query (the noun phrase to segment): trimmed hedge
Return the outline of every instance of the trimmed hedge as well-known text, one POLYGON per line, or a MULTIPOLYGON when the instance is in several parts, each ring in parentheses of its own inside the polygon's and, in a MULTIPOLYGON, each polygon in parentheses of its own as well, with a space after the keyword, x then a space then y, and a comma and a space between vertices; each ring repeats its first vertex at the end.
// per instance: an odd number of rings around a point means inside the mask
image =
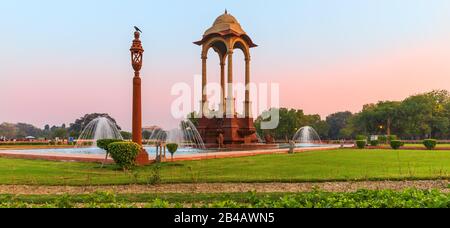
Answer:
POLYGON ((374 147, 379 145, 379 141, 377 140, 371 140, 370 142, 371 146, 375 146, 374 147))
POLYGON ((390 142, 391 148, 396 150, 401 148, 403 145, 404 147, 404 143, 402 141, 398 140, 393 140, 390 142))
POLYGON ((398 140, 398 136, 395 135, 391 135, 387 137, 388 142, 394 141, 398 140))
POLYGON ((119 165, 122 169, 127 170, 135 166, 136 164, 136 159, 141 149, 141 146, 135 143, 131 142, 114 142, 116 143, 112 143, 108 146, 108 150, 111 156, 117 165, 119 165))
POLYGON ((364 140, 365 141, 369 138, 367 136, 363 135, 360 135, 356 136, 356 138, 357 141, 361 141, 364 140))
POLYGON ((435 149, 437 144, 437 140, 431 139, 427 139, 423 141, 424 146, 429 150, 431 150, 435 149))
POLYGON ((386 144, 388 140, 387 137, 388 136, 381 135, 383 136, 378 136, 379 145, 380 144, 386 144))
POLYGON ((364 140, 360 140, 356 141, 357 148, 362 149, 364 149, 366 146, 367 142, 364 140))
POLYGON ((166 146, 168 150, 171 154, 172 159, 173 161, 173 157, 176 152, 177 151, 179 146, 177 145, 179 144, 173 143, 169 144, 166 145, 166 146))
POLYGON ((108 146, 113 143, 120 142, 124 141, 123 140, 117 139, 100 139, 102 140, 97 140, 97 147, 99 147, 99 148, 104 150, 108 152, 108 146))

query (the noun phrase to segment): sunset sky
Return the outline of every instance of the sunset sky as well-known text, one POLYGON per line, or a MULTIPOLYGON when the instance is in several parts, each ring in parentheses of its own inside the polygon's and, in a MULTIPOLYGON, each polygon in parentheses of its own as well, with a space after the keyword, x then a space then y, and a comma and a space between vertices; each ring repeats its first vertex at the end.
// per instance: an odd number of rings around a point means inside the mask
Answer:
MULTIPOLYGON (((131 107, 132 73, 129 54, 134 24, 143 29, 142 39, 145 51, 143 72, 143 124, 148 125, 173 126, 174 121, 170 111, 171 104, 176 97, 170 94, 172 86, 179 82, 193 83, 193 76, 201 73, 200 47, 193 44, 225 9, 238 19, 245 30, 259 46, 252 50, 252 81, 259 83, 279 83, 281 92, 280 98, 281 106, 302 109, 309 114, 319 114, 324 118, 329 114, 339 111, 360 111, 363 105, 381 100, 400 100, 410 95, 437 89, 450 89, 450 0, 287 0, 283 1, 249 0, 242 1, 230 0, 168 0, 164 1, 78 0, 16 0, 1 2, 0 14, 0 122, 27 122, 42 128, 46 124, 57 125, 68 124, 87 113, 99 112, 111 114, 125 130, 131 129, 131 107)), ((210 81, 219 81, 219 62, 211 50, 208 66, 210 81)), ((243 55, 237 52, 234 60, 236 81, 243 81, 243 55)))

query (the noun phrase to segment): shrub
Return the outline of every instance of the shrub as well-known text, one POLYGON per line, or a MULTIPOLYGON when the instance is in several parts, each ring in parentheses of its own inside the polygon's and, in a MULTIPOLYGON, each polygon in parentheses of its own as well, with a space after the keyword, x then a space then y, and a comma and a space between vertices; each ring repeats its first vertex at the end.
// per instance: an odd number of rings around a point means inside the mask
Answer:
POLYGON ((388 140, 387 137, 388 136, 383 136, 385 135, 381 136, 378 136, 379 145, 380 144, 386 144, 388 140))
POLYGON ((400 147, 404 146, 404 143, 402 141, 398 140, 392 140, 390 143, 392 149, 396 149, 394 150, 400 149, 400 147))
POLYGON ((160 175, 161 170, 161 166, 160 165, 156 165, 158 166, 153 167, 150 178, 149 177, 148 183, 151 185, 156 185, 161 183, 161 173, 160 175))
POLYGON ((178 149, 178 144, 174 143, 170 144, 168 144, 166 145, 168 150, 171 154, 171 157, 173 161, 173 157, 176 152, 178 149))
POLYGON ((108 146, 113 143, 120 142, 122 142, 122 140, 114 139, 99 139, 101 140, 97 140, 97 147, 100 147, 98 148, 105 150, 108 154, 108 146))
POLYGON ((360 140, 356 141, 356 144, 359 149, 364 149, 366 146, 367 142, 364 140, 360 140))
POLYGON ((116 164, 120 166, 122 169, 126 170, 131 168, 135 166, 136 164, 136 159, 141 149, 140 145, 137 144, 132 142, 114 142, 116 143, 112 143, 108 146, 108 150, 116 164))
POLYGON ((399 139, 398 138, 396 135, 395 135, 391 135, 387 137, 388 142, 394 141, 399 139))
POLYGON ((379 145, 379 141, 377 140, 371 140, 370 142, 371 146, 375 146, 374 147, 379 145))
POLYGON ((356 138, 357 141, 362 141, 362 140, 366 141, 367 140, 367 136, 363 135, 360 135, 356 136, 356 138))
POLYGON ((431 139, 427 139, 423 141, 424 146, 429 150, 431 150, 435 149, 437 144, 437 140, 431 139))

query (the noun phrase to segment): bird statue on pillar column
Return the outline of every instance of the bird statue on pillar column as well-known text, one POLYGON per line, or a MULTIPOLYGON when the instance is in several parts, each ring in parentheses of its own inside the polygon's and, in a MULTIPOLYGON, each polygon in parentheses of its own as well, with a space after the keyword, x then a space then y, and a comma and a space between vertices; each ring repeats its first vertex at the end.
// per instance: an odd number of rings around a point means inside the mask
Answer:
POLYGON ((134 26, 135 30, 138 32, 142 33, 142 31, 136 26, 134 26))

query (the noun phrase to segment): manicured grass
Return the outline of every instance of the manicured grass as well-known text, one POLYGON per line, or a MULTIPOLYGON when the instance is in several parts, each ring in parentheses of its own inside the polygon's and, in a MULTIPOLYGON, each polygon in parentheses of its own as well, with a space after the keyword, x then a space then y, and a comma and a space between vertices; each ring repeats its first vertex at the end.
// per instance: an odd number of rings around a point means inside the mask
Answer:
POLYGON ((203 194, 136 194, 118 195, 106 192, 102 192, 86 195, 0 195, 0 208, 27 208, 31 207, 36 208, 42 207, 49 208, 70 208, 74 207, 83 208, 174 208, 192 207, 211 208, 450 208, 450 195, 436 191, 426 191, 410 189, 398 192, 388 190, 376 191, 371 191, 361 190, 356 192, 344 193, 330 193, 317 191, 306 193, 266 193, 262 194, 258 193, 203 194))
MULTIPOLYGON (((421 147, 425 148, 426 147, 422 144, 405 144, 404 147, 421 147)), ((437 144, 436 147, 439 148, 450 148, 450 144, 437 144)))
POLYGON ((160 165, 160 175, 156 170, 157 165, 137 168, 129 172, 123 172, 113 165, 102 168, 99 164, 87 163, 58 162, 12 159, 0 158, 0 184, 51 185, 111 185, 134 184, 147 184, 158 175, 163 183, 219 182, 313 182, 359 180, 398 180, 433 179, 450 178, 450 151, 362 150, 345 149, 341 150, 322 151, 302 153, 293 155, 266 155, 251 157, 167 163, 160 165))

